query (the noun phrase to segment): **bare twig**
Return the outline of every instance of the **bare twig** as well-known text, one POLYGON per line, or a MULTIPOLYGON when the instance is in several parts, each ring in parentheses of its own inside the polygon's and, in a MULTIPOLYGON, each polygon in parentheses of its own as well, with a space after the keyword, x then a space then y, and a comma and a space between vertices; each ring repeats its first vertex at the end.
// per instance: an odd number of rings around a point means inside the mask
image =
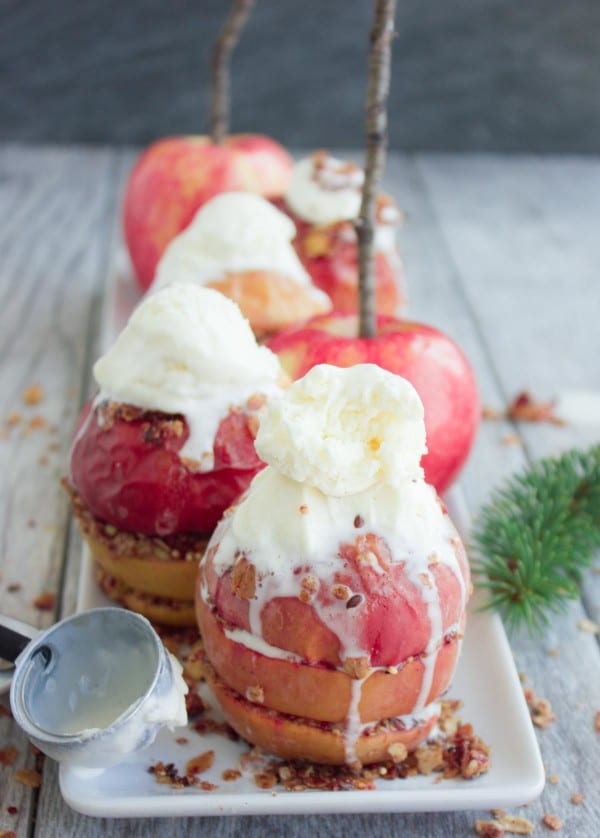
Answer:
POLYGON ((230 58, 249 15, 255 0, 234 0, 231 11, 221 31, 213 49, 211 67, 212 71, 211 88, 210 123, 210 134, 213 143, 220 145, 228 132, 230 111, 230 58))
POLYGON ((359 253, 359 333, 361 337, 373 337, 376 332, 376 313, 374 267, 374 234, 376 201, 385 161, 387 145, 387 100, 390 86, 391 44, 394 34, 394 23, 396 0, 376 0, 375 20, 370 40, 369 74, 366 113, 366 144, 365 175, 360 212, 356 224, 359 253))

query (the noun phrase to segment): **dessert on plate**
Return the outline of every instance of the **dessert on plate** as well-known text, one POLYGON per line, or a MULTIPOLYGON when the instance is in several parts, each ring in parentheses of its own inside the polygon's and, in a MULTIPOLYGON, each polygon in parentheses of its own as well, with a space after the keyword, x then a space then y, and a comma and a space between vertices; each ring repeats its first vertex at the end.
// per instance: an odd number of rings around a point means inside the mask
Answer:
POLYGON ((295 233, 294 225, 287 216, 261 197, 249 193, 229 192, 216 197, 202 207, 186 230, 172 240, 159 263, 151 292, 174 283, 186 282, 214 288, 235 301, 259 338, 264 338, 297 321, 330 310, 331 304, 326 294, 316 288, 298 258, 291 243, 295 233))
POLYGON ((98 570, 99 583, 108 595, 161 624, 194 625, 194 590, 197 564, 211 534, 222 515, 263 466, 253 446, 259 415, 268 397, 279 394, 287 379, 270 350, 258 346, 249 326, 234 304, 216 291, 191 285, 173 285, 142 301, 113 346, 94 366, 94 375, 100 391, 81 413, 70 452, 70 476, 66 482, 77 518, 98 570))
POLYGON ((261 418, 255 448, 267 464, 235 507, 226 514, 211 539, 199 569, 196 606, 205 649, 207 678, 229 723, 245 739, 281 757, 324 763, 359 765, 403 756, 427 738, 439 715, 438 699, 449 686, 459 653, 470 586, 469 570, 464 548, 440 498, 424 480, 420 460, 426 450, 422 403, 409 381, 367 363, 344 369, 321 364, 289 387, 282 399, 272 401, 261 418))
MULTIPOLYGON (((320 151, 294 164, 285 197, 274 202, 293 219, 297 232, 294 245, 300 259, 317 287, 321 289, 330 297, 335 311, 353 313, 358 310, 358 250, 356 234, 353 223, 359 214, 364 173, 355 163, 342 161, 331 156, 325 151, 320 151)), ((395 233, 402 219, 402 214, 390 196, 381 193, 377 198, 375 240, 375 267, 376 301, 378 313, 394 315, 405 303, 403 287, 404 270, 395 240, 395 233)))

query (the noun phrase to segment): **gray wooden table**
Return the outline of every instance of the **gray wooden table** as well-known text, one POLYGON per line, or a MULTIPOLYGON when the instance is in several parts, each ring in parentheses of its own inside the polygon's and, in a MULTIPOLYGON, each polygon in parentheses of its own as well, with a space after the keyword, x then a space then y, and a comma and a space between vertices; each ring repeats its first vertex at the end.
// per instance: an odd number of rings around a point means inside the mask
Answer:
MULTIPOLYGON (((135 155, 110 149, 23 147, 0 147, 0 347, 2 360, 0 394, 0 611, 44 627, 74 609, 81 544, 58 481, 65 468, 70 435, 80 407, 90 388, 90 367, 97 353, 98 327, 105 283, 121 257, 119 206, 124 181, 135 155), (34 382, 43 385, 45 398, 36 406, 23 405, 22 392, 34 382), (45 612, 33 607, 34 598, 47 591, 57 592, 56 607, 45 612)), ((474 364, 484 404, 501 408, 523 387, 544 398, 571 388, 600 391, 600 285, 600 159, 391 154, 386 174, 387 185, 409 214, 401 239, 408 270, 413 315, 440 327, 458 340, 474 364)), ((593 713, 600 708, 600 653, 597 636, 580 631, 576 623, 585 616, 600 621, 600 575, 588 572, 582 595, 537 643, 522 635, 512 640, 516 660, 529 685, 553 703, 558 719, 538 736, 548 773, 560 781, 548 784, 540 800, 520 811, 536 824, 536 835, 548 832, 539 820, 545 812, 557 813, 563 821, 562 835, 594 838, 600 834, 600 733, 593 732, 593 713), (574 791, 585 795, 581 805, 569 802, 574 791)), ((0 829, 22 836, 140 835, 165 836, 264 834, 353 836, 366 835, 452 836, 473 834, 474 821, 488 813, 274 817, 116 821, 88 819, 69 810, 58 794, 56 765, 46 760, 41 788, 33 791, 13 779, 14 769, 35 764, 28 744, 7 716, 0 716, 0 748, 13 744, 19 752, 14 766, 0 767, 0 829)), ((536 457, 600 439, 600 428, 486 422, 461 481, 470 508, 474 513, 500 480, 536 457), (504 436, 517 434, 522 444, 505 444, 504 436)))

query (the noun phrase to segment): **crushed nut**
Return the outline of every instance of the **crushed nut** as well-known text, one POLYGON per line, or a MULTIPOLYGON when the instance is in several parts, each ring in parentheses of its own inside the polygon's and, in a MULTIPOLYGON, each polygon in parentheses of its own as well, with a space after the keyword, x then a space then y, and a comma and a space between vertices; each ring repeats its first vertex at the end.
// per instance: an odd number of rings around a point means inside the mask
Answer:
POLYGON ((546 728, 557 719, 552 710, 550 702, 544 698, 537 697, 532 689, 528 688, 523 691, 529 708, 531 717, 534 725, 542 729, 546 728))
POLYGON ((264 692, 263 688, 257 685, 249 686, 246 690, 246 697, 250 702, 260 704, 264 703, 264 692))
POLYGON ((256 784, 259 788, 265 789, 269 789, 274 787, 277 783, 277 776, 274 771, 265 771, 254 774, 254 780, 256 784))
POLYGON ((565 421, 561 419, 554 414, 555 403, 552 401, 546 402, 536 401, 528 391, 521 391, 508 406, 506 414, 509 419, 518 421, 541 422, 548 422, 557 425, 566 425, 565 421))
POLYGON ((56 594, 51 592, 42 592, 33 602, 33 606, 37 609, 43 611, 50 611, 54 609, 56 602, 56 594))
POLYGON ((505 445, 516 445, 520 446, 523 445, 523 440, 516 434, 505 434, 501 439, 501 443, 505 445))
POLYGON ((484 405, 482 408, 482 418, 485 420, 490 420, 494 421, 503 418, 502 412, 490 406, 484 405))
POLYGON ((474 829, 477 835, 482 836, 482 838, 502 838, 505 834, 504 830, 499 825, 496 821, 489 821, 481 819, 475 822, 474 829))
POLYGON ((40 773, 31 769, 22 769, 15 771, 13 776, 16 781, 31 788, 39 788, 42 782, 42 777, 40 773))
POLYGON ((442 744, 435 744, 437 745, 423 746, 419 747, 415 752, 415 756, 419 773, 427 775, 443 767, 444 763, 444 748, 442 744))
POLYGON ((367 657, 349 657, 344 660, 343 667, 344 672, 352 678, 352 679, 361 680, 365 678, 370 670, 369 662, 367 657))
POLYGON ((241 599, 250 599, 254 598, 256 590, 256 568, 243 555, 235 564, 231 573, 230 581, 232 593, 241 599))
POLYGON ((549 829, 553 831, 559 831, 562 827, 562 821, 557 815, 548 813, 550 814, 545 814, 542 818, 542 823, 549 829))
POLYGON ((560 780, 560 776, 556 774, 550 774, 548 778, 548 782, 553 785, 559 784, 560 780))
POLYGON ((319 585, 317 578, 311 575, 307 575, 302 578, 301 583, 301 588, 306 591, 313 594, 318 591, 319 585))
POLYGON ((580 793, 574 793, 571 797, 571 803, 578 805, 582 803, 584 799, 584 796, 580 793))
POLYGON ((177 744, 184 745, 189 743, 189 739, 186 737, 181 736, 183 737, 178 737, 174 740, 177 744))
POLYGON ((23 394, 23 401, 26 405, 31 406, 38 404, 43 400, 44 396, 43 388, 37 384, 28 386, 23 394))
POLYGON ((594 634, 596 633, 600 633, 600 625, 589 619, 585 618, 577 621, 577 626, 581 631, 594 634))
POLYGON ((509 832, 514 834, 527 835, 532 833, 535 828, 534 824, 526 818, 520 816, 508 814, 504 814, 497 819, 498 823, 505 832, 509 832))
POLYGON ((387 752, 391 758, 393 762, 397 763, 401 763, 406 759, 408 755, 408 751, 406 747, 403 743, 394 743, 388 747, 387 752))
POLYGON ((227 782, 232 781, 239 779, 242 775, 240 771, 236 769, 225 769, 222 773, 222 779, 227 782))
POLYGON ((213 766, 215 753, 213 750, 209 750, 190 759, 186 764, 186 775, 195 775, 203 773, 213 766))
POLYGON ((18 757, 19 753, 18 749, 12 746, 7 746, 0 749, 0 765, 5 766, 12 766, 18 757))

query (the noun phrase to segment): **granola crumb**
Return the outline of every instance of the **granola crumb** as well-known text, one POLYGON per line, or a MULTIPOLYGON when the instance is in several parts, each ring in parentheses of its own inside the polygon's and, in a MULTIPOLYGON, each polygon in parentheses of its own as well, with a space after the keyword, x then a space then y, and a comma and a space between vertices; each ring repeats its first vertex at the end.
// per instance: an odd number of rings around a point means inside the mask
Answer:
POLYGON ((548 650, 548 655, 552 657, 557 657, 560 655, 560 651, 559 647, 553 647, 548 650))
POLYGON ((16 771, 13 776, 16 781, 31 788, 39 788, 42 782, 42 777, 40 773, 32 769, 21 769, 16 771))
POLYGON ((39 404, 44 399, 44 391, 40 384, 34 384, 27 387, 23 393, 23 400, 24 404, 31 406, 39 404))
POLYGON ((574 793, 571 797, 571 803, 577 805, 581 804, 584 800, 584 796, 580 793, 574 793))
POLYGON ((544 826, 553 831, 558 831, 562 828, 563 824, 561 820, 558 816, 554 814, 549 813, 542 816, 542 822, 544 826))
POLYGON ((209 769, 213 765, 215 753, 213 750, 209 750, 198 755, 189 760, 186 764, 186 776, 203 773, 209 769))
POLYGON ((581 631, 594 634, 596 633, 600 633, 600 625, 592 620, 587 618, 583 618, 577 622, 577 626, 581 631))
POLYGON ((516 434, 507 434, 500 438, 503 445, 514 445, 523 446, 523 440, 516 434))
POLYGON ((496 421, 502 419, 503 415, 501 411, 497 409, 490 406, 484 405, 482 408, 482 418, 485 420, 496 421))
POLYGON ((524 690, 525 697, 529 708, 531 717, 534 725, 542 729, 546 728, 556 720, 556 717, 552 710, 551 704, 547 699, 536 696, 533 690, 529 688, 524 690))
POLYGON ((600 733, 600 710, 595 711, 594 723, 594 727, 595 731, 600 733))
POLYGON ((264 690, 258 685, 254 685, 248 687, 246 691, 246 697, 250 702, 260 704, 264 703, 264 690))
POLYGON ((48 456, 45 454, 41 454, 38 458, 38 464, 43 466, 48 464, 49 460, 48 456))
POLYGON ((550 774, 548 778, 548 782, 553 785, 559 784, 560 780, 560 776, 556 774, 550 774))
POLYGON ((481 819, 475 822, 474 829, 477 835, 482 836, 482 838, 503 838, 505 832, 496 821, 489 821, 481 819))
POLYGON ((496 819, 500 818, 506 815, 506 810, 501 808, 495 808, 490 810, 490 812, 493 818, 496 819))
POLYGON ((521 816, 508 814, 504 814, 496 820, 504 831, 514 834, 525 835, 531 834, 535 830, 535 825, 529 820, 521 816))
POLYGON ((262 771, 264 772, 254 773, 254 780, 256 784, 259 788, 265 789, 269 789, 274 787, 277 783, 277 776, 274 771, 262 771))
POLYGON ((46 418, 39 414, 33 416, 28 422, 25 430, 26 434, 27 434, 33 431, 43 430, 47 428, 48 424, 46 418))
POLYGON ((0 750, 0 766, 10 766, 14 764, 19 755, 18 749, 13 746, 6 746, 0 750))
POLYGON ((54 609, 56 602, 56 594, 51 592, 42 592, 33 602, 33 606, 40 611, 50 611, 54 609))
POLYGON ((222 773, 222 779, 227 782, 235 781, 241 777, 242 775, 240 771, 236 769, 225 769, 222 773))
POLYGON ((566 425, 565 421, 557 416, 554 412, 555 405, 554 401, 544 402, 534 399, 529 392, 525 390, 519 393, 508 406, 506 413, 507 418, 518 421, 539 422, 546 422, 557 425, 566 425))
POLYGON ((408 753, 407 749, 405 745, 401 743, 394 743, 388 747, 387 751, 393 762, 400 763, 404 761, 407 757, 408 753))
POLYGON ((19 411, 13 410, 8 413, 5 419, 5 425, 9 427, 13 427, 19 424, 22 420, 22 415, 19 411))
POLYGON ((176 743, 182 745, 189 743, 189 739, 186 737, 181 736, 183 737, 177 737, 175 740, 176 743))

